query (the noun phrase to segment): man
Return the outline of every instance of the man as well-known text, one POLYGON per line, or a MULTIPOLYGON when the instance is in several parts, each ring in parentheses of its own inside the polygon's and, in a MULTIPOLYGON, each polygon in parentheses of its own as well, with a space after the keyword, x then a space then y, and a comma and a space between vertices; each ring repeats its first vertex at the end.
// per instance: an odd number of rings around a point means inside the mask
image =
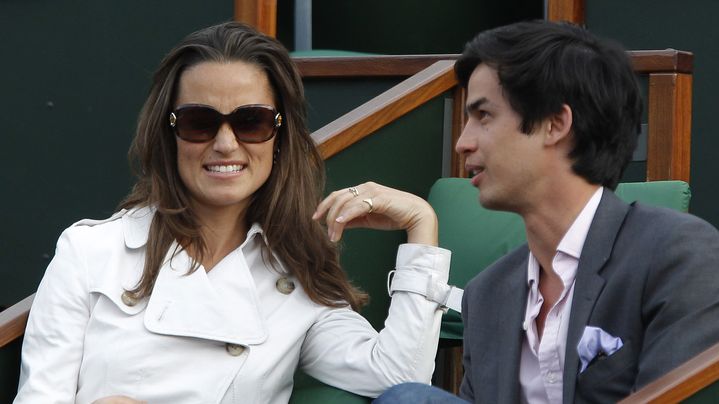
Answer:
MULTIPOLYGON (((463 300, 464 340, 464 374, 460 398, 479 403, 503 403, 616 402, 719 341, 719 234, 711 225, 693 216, 664 209, 624 203, 612 193, 635 148, 641 113, 641 96, 628 57, 619 46, 598 39, 579 27, 540 21, 519 23, 484 32, 468 43, 455 68, 460 84, 467 88, 468 121, 455 149, 465 157, 472 184, 480 189, 479 203, 488 208, 516 212, 524 221, 528 243, 502 258, 468 283, 463 300)), ((382 398, 392 402, 460 402, 457 398, 418 384, 394 387, 382 398)))

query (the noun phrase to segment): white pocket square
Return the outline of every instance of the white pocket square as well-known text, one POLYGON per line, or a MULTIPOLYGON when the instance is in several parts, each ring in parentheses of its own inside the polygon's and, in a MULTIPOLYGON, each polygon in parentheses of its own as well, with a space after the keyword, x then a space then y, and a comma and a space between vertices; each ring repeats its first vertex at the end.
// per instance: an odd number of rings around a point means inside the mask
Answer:
POLYGON ((610 356, 624 345, 621 339, 613 336, 600 328, 591 326, 586 326, 582 336, 577 346, 578 353, 581 363, 580 373, 584 372, 590 363, 595 359, 602 356, 610 356))

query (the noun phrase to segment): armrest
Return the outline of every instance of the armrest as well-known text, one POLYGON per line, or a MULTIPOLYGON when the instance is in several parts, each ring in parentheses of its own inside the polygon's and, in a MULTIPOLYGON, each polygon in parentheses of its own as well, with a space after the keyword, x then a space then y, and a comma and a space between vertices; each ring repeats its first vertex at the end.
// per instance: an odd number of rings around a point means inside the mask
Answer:
POLYGON ((29 313, 31 307, 34 299, 35 294, 32 294, 24 299, 5 310, 0 313, 0 347, 3 347, 23 335, 24 333, 29 313))
POLYGON ((706 387, 711 385, 719 380, 719 343, 718 343, 656 380, 640 389, 620 402, 620 404, 627 404, 657 402, 679 402, 684 400, 706 387))

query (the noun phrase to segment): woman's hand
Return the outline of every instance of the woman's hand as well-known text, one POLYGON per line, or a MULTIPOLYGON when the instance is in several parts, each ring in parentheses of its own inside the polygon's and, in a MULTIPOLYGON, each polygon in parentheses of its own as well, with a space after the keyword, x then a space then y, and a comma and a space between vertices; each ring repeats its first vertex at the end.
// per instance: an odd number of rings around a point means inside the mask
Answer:
POLYGON ((361 227, 385 230, 407 230, 408 242, 437 246, 438 224, 436 214, 426 201, 412 194, 387 187, 372 182, 368 182, 357 186, 343 189, 333 192, 321 202, 313 215, 313 219, 318 220, 325 216, 330 240, 335 242, 340 239, 345 228, 352 228, 361 227))
POLYGON ((91 404, 147 404, 147 401, 141 401, 125 396, 121 396, 115 395, 117 396, 110 396, 102 398, 96 400, 91 404))

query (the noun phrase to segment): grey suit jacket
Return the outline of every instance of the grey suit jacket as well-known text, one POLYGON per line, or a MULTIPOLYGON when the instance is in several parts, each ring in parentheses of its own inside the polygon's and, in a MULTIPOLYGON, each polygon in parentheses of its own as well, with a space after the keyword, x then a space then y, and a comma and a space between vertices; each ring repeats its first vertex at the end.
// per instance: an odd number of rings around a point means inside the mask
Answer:
MULTIPOLYGON (((623 203, 610 190, 605 190, 587 236, 578 266, 568 331, 563 380, 563 402, 615 402, 719 341, 719 232, 700 218, 666 209, 623 203), (615 353, 593 363, 580 375, 577 345, 586 325, 598 327, 622 339, 624 345, 615 353)), ((479 403, 511 403, 520 401, 519 371, 523 333, 522 326, 528 290, 527 283, 528 248, 526 244, 494 263, 467 284, 463 300, 464 342, 464 363, 465 373, 460 392, 462 398, 479 403)))

